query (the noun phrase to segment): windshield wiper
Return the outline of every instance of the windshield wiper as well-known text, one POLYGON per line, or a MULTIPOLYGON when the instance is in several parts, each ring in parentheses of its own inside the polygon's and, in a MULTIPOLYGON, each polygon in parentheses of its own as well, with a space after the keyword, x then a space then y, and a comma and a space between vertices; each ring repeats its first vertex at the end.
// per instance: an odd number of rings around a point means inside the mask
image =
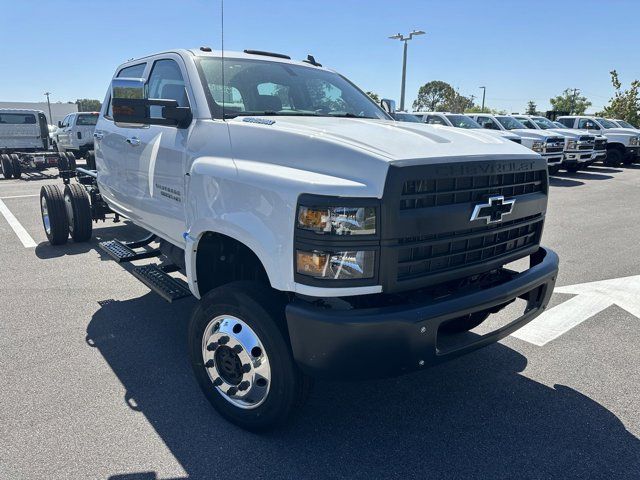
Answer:
POLYGON ((346 112, 348 113, 332 114, 327 114, 326 116, 330 117, 343 118, 350 118, 369 119, 376 119, 376 117, 365 116, 361 116, 350 113, 346 112))
POLYGON ((248 112, 243 112, 225 113, 224 118, 229 119, 234 118, 238 116, 321 116, 315 113, 301 112, 286 112, 266 111, 258 112, 260 111, 248 112))

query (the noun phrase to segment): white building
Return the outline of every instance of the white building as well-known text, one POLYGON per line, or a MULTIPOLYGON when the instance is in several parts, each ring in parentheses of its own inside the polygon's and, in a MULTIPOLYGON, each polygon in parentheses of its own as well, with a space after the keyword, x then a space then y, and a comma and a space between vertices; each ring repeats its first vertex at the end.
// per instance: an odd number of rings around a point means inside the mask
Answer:
POLYGON ((12 102, 0 101, 0 109, 6 108, 19 109, 26 109, 41 110, 47 118, 49 124, 57 125, 57 122, 63 120, 66 115, 78 111, 77 105, 74 103, 51 102, 51 113, 52 119, 49 118, 49 111, 47 102, 12 102))

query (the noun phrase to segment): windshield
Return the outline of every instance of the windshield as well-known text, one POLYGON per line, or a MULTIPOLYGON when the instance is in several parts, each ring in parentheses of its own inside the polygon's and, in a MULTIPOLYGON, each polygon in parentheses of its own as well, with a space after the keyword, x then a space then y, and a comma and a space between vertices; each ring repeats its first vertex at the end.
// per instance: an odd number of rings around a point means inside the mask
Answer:
POLYGON ((340 75, 314 67, 307 67, 272 61, 228 58, 224 60, 224 75, 222 71, 222 62, 220 58, 201 58, 199 62, 205 87, 214 118, 223 118, 222 104, 224 99, 224 118, 252 115, 304 116, 366 118, 389 119, 385 112, 372 101, 369 97, 340 75))
POLYGON ((495 116, 496 119, 506 130, 523 129, 527 128, 520 122, 513 117, 505 116, 495 116))
MULTIPOLYGON (((544 117, 534 117, 533 120, 541 129, 551 129, 558 128, 555 124, 548 119, 544 117)), ((567 128, 563 126, 559 128, 565 128, 567 128)))
POLYGON ((617 122, 621 127, 626 128, 637 129, 633 125, 627 122, 622 120, 618 120, 617 122))
POLYGON ((618 128, 618 126, 614 123, 610 121, 603 118, 596 118, 596 119, 600 124, 603 128, 607 129, 612 128, 618 128))
POLYGON ((465 115, 446 115, 447 119, 450 121, 453 126, 458 128, 473 129, 477 129, 482 128, 478 123, 471 118, 465 115))
POLYGON ((533 121, 527 118, 518 118, 517 120, 523 124, 526 128, 533 129, 537 129, 537 127, 533 122, 533 121))
POLYGON ((94 126, 97 124, 98 116, 97 114, 80 114, 82 115, 78 115, 76 123, 77 126, 94 126))
POLYGON ((392 115, 393 116, 395 120, 403 122, 419 123, 423 123, 421 119, 420 119, 416 116, 412 114, 406 113, 397 113, 397 112, 392 115))

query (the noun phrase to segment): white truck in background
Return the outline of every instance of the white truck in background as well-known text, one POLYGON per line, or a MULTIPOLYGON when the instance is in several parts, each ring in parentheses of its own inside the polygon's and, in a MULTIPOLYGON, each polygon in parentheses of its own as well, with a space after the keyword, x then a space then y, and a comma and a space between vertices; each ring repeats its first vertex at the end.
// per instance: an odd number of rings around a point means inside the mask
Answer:
POLYGON ((58 122, 58 127, 53 134, 53 147, 59 152, 73 152, 77 157, 82 158, 86 156, 88 152, 93 150, 93 135, 97 121, 99 116, 99 112, 74 112, 66 116, 62 121, 58 122))
POLYGON ((425 123, 432 125, 440 125, 473 130, 477 133, 483 133, 490 136, 512 141, 521 144, 522 142, 521 137, 514 133, 502 130, 491 130, 485 129, 470 117, 464 114, 451 113, 445 112, 415 112, 412 114, 419 118, 425 123))
POLYGON ((567 128, 572 129, 586 130, 591 133, 603 134, 607 139, 607 155, 606 164, 612 166, 618 166, 623 163, 626 164, 631 164, 639 161, 640 149, 640 133, 632 129, 619 127, 614 123, 602 117, 590 116, 561 116, 556 120, 567 128))
POLYGON ((128 61, 116 69, 94 133, 96 170, 78 168, 62 188, 46 184, 41 191, 41 211, 45 232, 51 244, 90 240, 92 223, 112 214, 124 216, 150 234, 136 243, 102 242, 100 247, 120 263, 160 257, 162 264, 140 264, 130 271, 169 302, 192 295, 200 299, 188 326, 188 352, 195 376, 207 400, 227 420, 250 430, 270 428, 284 421, 304 401, 312 377, 355 379, 400 375, 461 356, 505 337, 540 314, 549 302, 558 272, 558 256, 540 245, 549 192, 547 162, 537 154, 510 141, 500 141, 469 131, 393 121, 391 101, 383 101, 387 113, 343 76, 321 66, 310 56, 301 63, 281 54, 250 50, 220 53, 204 47, 198 50, 173 50, 128 61), (511 303, 513 310, 492 332, 468 332, 511 303), (503 266, 525 257, 530 263, 518 272, 503 266))
POLYGON ((493 115, 492 114, 474 114, 470 116, 485 129, 497 131, 506 131, 514 133, 520 136, 522 140, 521 143, 544 157, 547 161, 549 172, 553 174, 558 172, 564 158, 565 138, 557 134, 551 134, 535 129, 526 128, 523 124, 511 116, 505 115, 493 115))
POLYGON ((0 109, 0 169, 5 179, 18 178, 22 177, 22 172, 28 169, 41 170, 58 164, 59 154, 49 151, 49 130, 46 118, 43 111, 27 109, 0 109))
POLYGON ((595 144, 596 136, 586 131, 575 130, 564 128, 559 128, 550 120, 545 117, 534 115, 514 115, 515 118, 529 128, 547 131, 561 135, 565 138, 564 158, 561 166, 568 171, 574 173, 581 169, 585 169, 594 162, 596 161, 595 144))

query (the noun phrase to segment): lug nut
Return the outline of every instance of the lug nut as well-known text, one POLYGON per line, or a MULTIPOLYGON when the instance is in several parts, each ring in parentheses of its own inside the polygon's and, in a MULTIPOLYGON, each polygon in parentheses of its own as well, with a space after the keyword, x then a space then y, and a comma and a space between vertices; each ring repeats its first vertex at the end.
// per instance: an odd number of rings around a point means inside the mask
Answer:
POLYGON ((236 387, 231 387, 226 391, 227 395, 231 396, 236 394, 238 390, 236 387))
POLYGON ((249 383, 248 381, 243 381, 238 385, 238 389, 239 391, 243 391, 248 389, 250 384, 249 383))
POLYGON ((222 385, 223 381, 219 378, 217 378, 213 381, 213 385, 217 387, 221 385, 222 385))
POLYGON ((233 350, 234 353, 239 354, 243 349, 241 345, 235 345, 232 350, 233 350))
POLYGON ((229 342, 229 337, 225 335, 225 336, 220 337, 219 342, 219 344, 224 345, 229 342))
POLYGON ((210 368, 214 367, 215 363, 213 359, 209 359, 204 365, 206 366, 204 367, 210 368))
POLYGON ((209 351, 213 351, 217 349, 219 345, 217 342, 213 342, 207 345, 207 350, 209 351))
POLYGON ((251 365, 249 364, 244 364, 243 363, 242 368, 243 373, 247 373, 251 371, 251 365))

